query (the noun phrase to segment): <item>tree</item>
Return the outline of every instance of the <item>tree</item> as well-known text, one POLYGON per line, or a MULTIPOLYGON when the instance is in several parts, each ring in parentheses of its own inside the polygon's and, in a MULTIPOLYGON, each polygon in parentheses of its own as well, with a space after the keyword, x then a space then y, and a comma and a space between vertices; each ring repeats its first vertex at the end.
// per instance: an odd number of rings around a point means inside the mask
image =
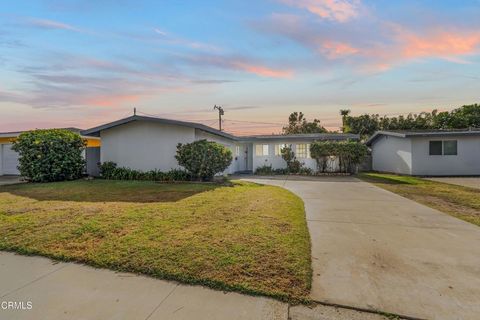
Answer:
POLYGON ((199 140, 194 142, 185 144, 179 143, 177 146, 177 153, 175 157, 180 165, 184 167, 193 177, 199 180, 207 181, 213 179, 215 174, 223 172, 231 163, 233 158, 232 156, 232 152, 221 144, 215 142, 204 140, 199 140))
POLYGON ((301 171, 303 164, 296 158, 295 154, 292 149, 291 146, 285 146, 285 147, 281 149, 281 153, 282 157, 287 164, 287 167, 288 173, 298 173, 301 171))
POLYGON ((383 116, 381 117, 377 114, 365 114, 358 116, 352 116, 344 110, 341 110, 344 132, 360 134, 365 137, 371 135, 378 130, 442 130, 457 129, 480 128, 480 104, 474 104, 470 105, 465 105, 452 111, 438 112, 438 109, 431 112, 422 112, 418 114, 409 114, 405 116, 401 115, 397 117, 391 117, 383 116))
POLYGON ((63 129, 49 129, 47 130, 34 130, 21 133, 16 141, 14 141, 12 149, 19 153, 19 170, 22 175, 32 182, 47 182, 77 179, 81 177, 85 164, 82 153, 85 148, 85 142, 79 134, 63 129))
POLYGON ((288 121, 288 126, 283 127, 283 133, 288 135, 291 134, 320 133, 324 133, 328 131, 320 124, 320 120, 316 119, 309 123, 302 112, 294 112, 290 114, 288 121))
POLYGON ((347 123, 347 118, 350 114, 351 111, 348 109, 342 109, 340 110, 340 114, 342 117, 342 132, 348 132, 349 130, 347 123))

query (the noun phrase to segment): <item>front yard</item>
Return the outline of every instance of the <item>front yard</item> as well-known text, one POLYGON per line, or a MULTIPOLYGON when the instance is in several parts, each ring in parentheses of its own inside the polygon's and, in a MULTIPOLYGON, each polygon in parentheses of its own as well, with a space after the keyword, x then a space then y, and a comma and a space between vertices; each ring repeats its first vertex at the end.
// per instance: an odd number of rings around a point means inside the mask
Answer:
POLYGON ((0 186, 0 250, 9 250, 27 254, 39 254, 57 259, 77 261, 100 267, 146 274, 160 278, 205 285, 216 288, 270 296, 286 300, 301 300, 307 298, 311 282, 310 240, 305 218, 303 203, 297 196, 282 188, 235 181, 230 185, 200 184, 191 183, 177 184, 131 181, 80 180, 70 182, 0 186))
POLYGON ((407 176, 402 176, 390 174, 370 173, 362 173, 359 177, 380 187, 438 210, 448 214, 480 226, 480 189, 477 189, 433 181, 407 176))

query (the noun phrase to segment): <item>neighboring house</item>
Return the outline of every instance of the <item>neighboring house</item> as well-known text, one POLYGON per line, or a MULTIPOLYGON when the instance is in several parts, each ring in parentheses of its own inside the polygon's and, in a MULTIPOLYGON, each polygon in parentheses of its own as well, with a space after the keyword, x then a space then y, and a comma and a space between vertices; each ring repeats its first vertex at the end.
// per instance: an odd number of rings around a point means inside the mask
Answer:
POLYGON ((287 135, 269 135, 242 137, 232 135, 198 123, 134 115, 130 117, 116 121, 83 131, 81 134, 100 137, 102 142, 101 151, 101 162, 113 161, 119 166, 145 171, 155 169, 166 171, 179 167, 175 157, 178 143, 190 143, 197 140, 205 139, 220 143, 231 150, 234 158, 231 164, 224 173, 230 174, 245 171, 253 171, 257 168, 264 165, 270 165, 274 168, 283 168, 287 166, 280 154, 281 148, 286 145, 291 145, 298 159, 311 169, 316 169, 316 163, 310 156, 309 147, 312 142, 319 140, 336 140, 359 139, 359 135, 347 134, 309 134, 287 135))
POLYGON ((480 175, 480 130, 470 130, 436 131, 378 131, 365 143, 372 148, 372 166, 375 171, 424 176, 447 176, 480 175))
MULTIPOLYGON (((18 132, 8 132, 0 133, 0 175, 19 175, 20 173, 17 168, 19 164, 19 154, 11 149, 12 144, 23 131, 18 132)), ((98 175, 98 166, 97 164, 100 160, 100 138, 96 137, 82 136, 87 142, 87 147, 84 154, 87 164, 86 170, 89 175, 98 175)), ((65 128, 70 131, 80 133, 81 129, 73 128, 65 128)))

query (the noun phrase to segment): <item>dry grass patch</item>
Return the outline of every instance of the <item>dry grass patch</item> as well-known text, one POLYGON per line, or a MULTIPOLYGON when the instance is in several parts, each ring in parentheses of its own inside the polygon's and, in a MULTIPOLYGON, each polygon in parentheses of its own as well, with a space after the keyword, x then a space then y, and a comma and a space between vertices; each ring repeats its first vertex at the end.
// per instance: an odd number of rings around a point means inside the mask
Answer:
POLYGON ((302 300, 307 298, 311 282, 310 243, 302 200, 283 188, 234 181, 231 186, 188 183, 184 184, 161 184, 152 182, 95 180, 42 184, 26 184, 0 187, 0 249, 47 256, 57 259, 80 261, 94 266, 146 274, 156 277, 206 285, 216 288, 270 296, 286 300, 302 300))
POLYGON ((389 174, 369 173, 363 173, 358 176, 364 180, 385 189, 433 208, 458 218, 480 226, 480 190, 478 189, 438 182, 414 177, 389 174))

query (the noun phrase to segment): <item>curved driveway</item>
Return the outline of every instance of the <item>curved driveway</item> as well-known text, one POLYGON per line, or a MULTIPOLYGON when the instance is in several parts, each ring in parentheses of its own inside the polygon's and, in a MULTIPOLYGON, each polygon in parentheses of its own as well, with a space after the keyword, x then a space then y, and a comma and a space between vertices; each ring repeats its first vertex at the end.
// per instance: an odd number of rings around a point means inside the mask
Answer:
POLYGON ((479 319, 480 311, 480 228, 367 183, 351 177, 299 178, 270 177, 266 178, 252 177, 245 180, 285 187, 300 196, 305 204, 307 221, 311 236, 313 273, 312 298, 318 301, 388 312, 426 319, 479 319))

